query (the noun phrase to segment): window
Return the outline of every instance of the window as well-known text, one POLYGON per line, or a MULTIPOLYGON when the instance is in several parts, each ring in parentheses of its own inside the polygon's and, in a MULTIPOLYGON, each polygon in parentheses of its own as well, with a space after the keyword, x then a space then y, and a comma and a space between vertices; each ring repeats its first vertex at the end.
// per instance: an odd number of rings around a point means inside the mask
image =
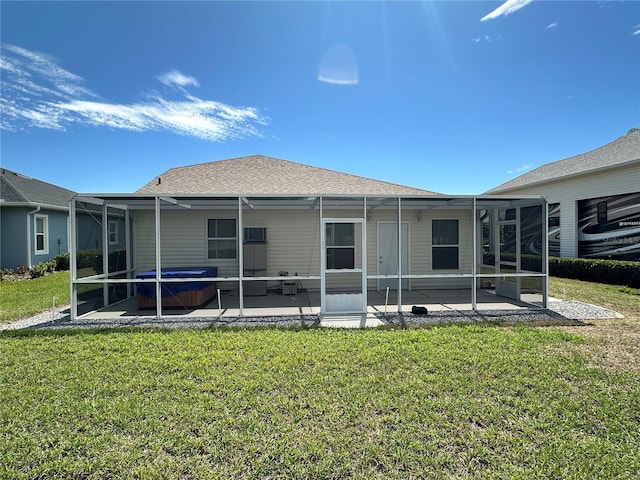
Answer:
POLYGON ((434 219, 432 222, 432 270, 449 269, 459 269, 459 229, 458 220, 440 220, 434 219))
POLYGON ((603 202, 598 202, 597 205, 597 219, 598 225, 606 225, 608 221, 608 215, 607 202, 605 201, 603 202))
POLYGON ((237 258, 237 240, 236 219, 209 219, 207 223, 207 259, 211 260, 224 259, 233 259, 237 258))
POLYGON ((326 268, 330 270, 339 269, 354 269, 355 249, 355 231, 353 223, 327 223, 325 232, 326 234, 326 268))
POLYGON ((34 232, 35 254, 48 254, 48 217, 45 215, 35 215, 35 228, 34 232))
POLYGON ((110 245, 118 244, 118 222, 116 221, 109 221, 108 224, 108 240, 110 245))

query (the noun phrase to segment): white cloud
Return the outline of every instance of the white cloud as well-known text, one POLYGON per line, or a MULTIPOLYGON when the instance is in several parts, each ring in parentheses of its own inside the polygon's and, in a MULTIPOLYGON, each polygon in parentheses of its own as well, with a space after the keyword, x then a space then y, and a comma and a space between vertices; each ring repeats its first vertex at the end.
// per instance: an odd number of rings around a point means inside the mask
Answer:
POLYGON ((481 21, 484 21, 497 18, 504 15, 505 16, 510 14, 524 7, 529 4, 533 0, 507 0, 499 7, 488 14, 481 18, 481 21))
POLYGON ((147 97, 144 101, 128 104, 113 103, 101 98, 84 86, 84 79, 62 68, 48 55, 37 53, 12 45, 3 45, 3 56, 0 62, 3 80, 0 102, 1 118, 0 128, 10 131, 16 131, 32 128, 43 128, 63 131, 71 125, 95 126, 134 131, 165 131, 212 141, 222 141, 226 139, 261 135, 259 127, 269 122, 255 107, 236 107, 190 95, 184 87, 199 85, 196 79, 173 70, 158 77, 165 85, 180 87, 177 91, 179 98, 165 98, 156 93, 147 97))
POLYGON ((522 172, 531 169, 531 165, 527 164, 525 164, 516 169, 518 172, 522 172))
POLYGON ((550 29, 554 28, 558 26, 558 23, 556 22, 554 22, 550 24, 546 27, 546 29, 550 29))
POLYGON ((488 35, 484 34, 483 35, 476 37, 475 37, 471 40, 475 43, 479 43, 483 41, 487 42, 488 43, 492 42, 492 38, 488 35))
POLYGON ((158 76, 157 79, 167 86, 171 86, 173 85, 183 87, 192 85, 198 87, 200 83, 194 77, 185 75, 177 70, 172 70, 170 71, 158 76))
POLYGON ((640 35, 640 25, 637 25, 633 27, 633 31, 632 35, 640 35))

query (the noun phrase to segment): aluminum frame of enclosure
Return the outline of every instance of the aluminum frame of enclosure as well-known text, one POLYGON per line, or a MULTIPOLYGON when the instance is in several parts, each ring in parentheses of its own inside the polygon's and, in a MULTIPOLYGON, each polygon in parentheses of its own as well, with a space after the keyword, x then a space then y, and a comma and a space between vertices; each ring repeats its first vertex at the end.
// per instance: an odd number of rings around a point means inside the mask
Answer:
MULTIPOLYGON (((520 281, 528 276, 541 282, 542 307, 546 308, 548 299, 548 248, 547 244, 548 212, 546 199, 535 196, 503 196, 497 195, 465 196, 305 195, 218 195, 78 194, 70 202, 70 240, 71 316, 75 319, 106 306, 127 300, 133 296, 136 284, 151 283, 155 290, 156 306, 153 317, 163 317, 162 286, 169 280, 162 278, 163 256, 170 249, 162 240, 167 234, 162 228, 178 217, 162 218, 168 212, 210 210, 224 211, 237 220, 235 275, 220 275, 216 277, 198 278, 196 282, 218 282, 237 285, 240 317, 245 316, 245 281, 281 281, 288 278, 320 285, 320 314, 325 315, 332 313, 328 307, 328 278, 341 274, 326 268, 326 225, 333 222, 359 224, 362 231, 353 254, 360 256, 360 267, 351 273, 360 273, 361 302, 358 311, 337 313, 366 313, 368 292, 381 280, 395 282, 397 312, 403 312, 403 280, 410 291, 412 283, 459 281, 469 285, 471 309, 476 310, 478 289, 484 280, 507 278, 514 279, 519 294, 520 281), (277 212, 300 210, 311 216, 318 227, 317 250, 313 255, 317 261, 317 272, 310 270, 303 275, 283 275, 244 276, 242 237, 245 214, 255 208, 255 212, 270 209, 277 212), (409 272, 403 272, 403 239, 403 223, 411 225, 432 218, 433 211, 457 211, 467 233, 462 243, 470 245, 470 267, 441 273, 428 268, 418 272, 409 262, 409 272), (377 257, 378 233, 369 222, 372 214, 383 210, 387 216, 378 223, 394 223, 397 227, 396 251, 397 257, 396 273, 382 274, 372 267, 371 254, 377 257), (522 237, 520 215, 522 208, 540 208, 539 226, 529 226, 536 238, 540 237, 539 271, 522 269, 522 237), (137 255, 136 223, 143 213, 153 218, 153 266, 156 278, 141 280, 135 274, 145 268, 137 255), (79 274, 78 260, 86 242, 80 227, 84 217, 90 217, 92 228, 101 229, 94 242, 101 253, 101 267, 87 275, 79 274), (515 254, 514 269, 505 273, 500 270, 500 224, 508 221, 498 218, 515 208, 515 254), (118 267, 113 266, 107 229, 110 217, 124 223, 123 262, 116 262, 118 267), (483 264, 487 247, 478 231, 483 224, 481 212, 488 218, 495 265, 483 264), (79 292, 91 288, 101 291, 102 300, 96 302, 96 308, 80 312, 79 292), (374 235, 377 249, 371 249, 374 235)), ((411 241, 433 246, 429 232, 417 238, 412 236, 411 241)), ((175 283, 190 279, 171 279, 175 283)), ((290 231, 293 243, 297 235, 290 231)), ((432 228, 423 226, 424 233, 432 228)), ((414 231, 410 226, 407 235, 414 231)))

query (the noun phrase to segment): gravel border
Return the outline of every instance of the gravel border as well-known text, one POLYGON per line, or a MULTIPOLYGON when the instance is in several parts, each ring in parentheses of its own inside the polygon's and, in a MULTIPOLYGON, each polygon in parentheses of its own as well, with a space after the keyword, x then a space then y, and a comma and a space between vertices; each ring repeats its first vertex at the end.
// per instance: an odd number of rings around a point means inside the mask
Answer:
MULTIPOLYGON (((267 317, 190 317, 170 316, 157 319, 149 317, 86 319, 71 321, 69 305, 53 309, 31 317, 0 325, 0 331, 25 330, 85 329, 92 328, 100 329, 134 327, 147 328, 207 328, 230 327, 321 327, 320 315, 271 316, 267 317)), ((523 322, 539 325, 549 324, 558 325, 583 325, 582 320, 601 318, 623 318, 619 313, 600 307, 571 300, 549 299, 548 309, 538 308, 511 310, 491 310, 476 312, 470 311, 448 310, 431 312, 427 315, 414 315, 410 313, 394 313, 386 314, 379 312, 374 315, 385 325, 398 325, 403 327, 455 323, 489 322, 505 324, 523 322)))

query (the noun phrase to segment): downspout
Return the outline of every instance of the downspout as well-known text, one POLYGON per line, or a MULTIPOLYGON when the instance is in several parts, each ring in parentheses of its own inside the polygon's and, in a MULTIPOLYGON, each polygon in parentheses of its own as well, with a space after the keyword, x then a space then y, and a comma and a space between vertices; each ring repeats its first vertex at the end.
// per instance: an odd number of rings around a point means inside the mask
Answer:
POLYGON ((32 262, 31 239, 31 227, 30 216, 40 211, 41 207, 39 206, 33 210, 27 213, 26 219, 27 227, 27 267, 30 268, 32 267, 32 262))

